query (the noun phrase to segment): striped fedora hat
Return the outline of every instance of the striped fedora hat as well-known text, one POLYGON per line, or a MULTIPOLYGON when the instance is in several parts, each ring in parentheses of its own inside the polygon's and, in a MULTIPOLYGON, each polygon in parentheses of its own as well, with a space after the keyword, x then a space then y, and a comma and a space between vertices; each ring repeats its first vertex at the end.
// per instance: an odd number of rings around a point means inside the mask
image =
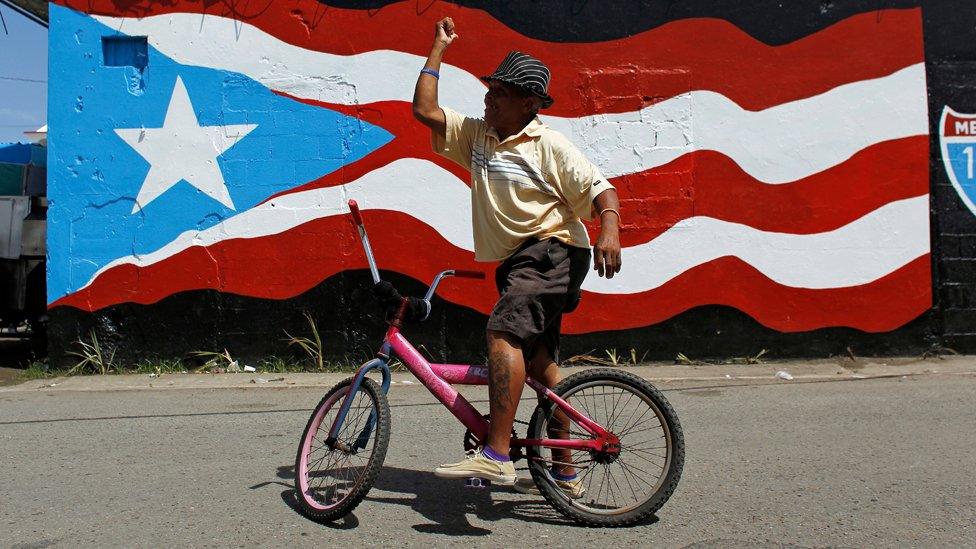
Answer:
POLYGON ((547 93, 550 77, 550 71, 541 61, 529 55, 512 50, 506 57, 492 75, 482 77, 483 81, 497 80, 519 86, 543 99, 542 107, 547 108, 553 104, 553 100, 547 93))

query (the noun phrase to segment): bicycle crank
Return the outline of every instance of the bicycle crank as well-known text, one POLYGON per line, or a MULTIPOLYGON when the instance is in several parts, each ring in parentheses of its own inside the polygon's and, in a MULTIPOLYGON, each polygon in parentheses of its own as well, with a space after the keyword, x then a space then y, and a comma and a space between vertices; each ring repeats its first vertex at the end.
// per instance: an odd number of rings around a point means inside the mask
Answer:
MULTIPOLYGON (((481 448, 482 443, 469 429, 465 431, 463 438, 463 448, 465 452, 481 448)), ((525 457, 522 448, 510 447, 510 458, 513 462, 517 462, 525 457)), ((518 438, 517 431, 513 427, 511 437, 513 438, 518 438)), ((490 414, 484 414, 482 417, 490 422, 490 414)), ((516 423, 526 424, 526 422, 516 420, 516 423)))

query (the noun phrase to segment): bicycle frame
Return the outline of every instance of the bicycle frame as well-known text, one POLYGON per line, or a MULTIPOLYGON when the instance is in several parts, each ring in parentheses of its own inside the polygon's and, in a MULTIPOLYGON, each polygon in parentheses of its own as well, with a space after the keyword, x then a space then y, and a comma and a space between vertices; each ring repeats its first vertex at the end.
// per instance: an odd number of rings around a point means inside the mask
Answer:
MULTIPOLYGON (((356 373, 330 430, 326 443, 332 449, 337 443, 337 435, 351 406, 352 399, 367 373, 378 368, 382 374, 382 390, 388 392, 391 377, 388 362, 391 356, 397 356, 412 374, 479 440, 484 441, 489 431, 489 422, 451 385, 487 385, 489 372, 486 366, 454 364, 431 364, 413 347, 400 331, 408 304, 404 298, 396 312, 375 359, 363 365, 356 373)), ((539 382, 527 376, 526 384, 537 392, 539 396, 552 402, 566 414, 569 419, 594 437, 588 440, 574 439, 527 439, 511 438, 512 447, 525 447, 534 446, 558 449, 585 450, 614 453, 619 452, 619 438, 579 411, 539 382)), ((364 245, 374 282, 379 282, 379 274, 358 208, 354 201, 348 202, 364 245)), ((459 271, 446 271, 438 275, 424 299, 430 301, 438 283, 446 276, 453 275, 483 278, 484 274, 459 271)), ((372 430, 375 419, 372 414, 351 449, 364 448, 372 430)))
MULTIPOLYGON (((400 359, 411 373, 466 427, 480 440, 486 440, 490 424, 468 400, 455 389, 452 385, 488 385, 488 370, 487 366, 430 363, 411 345, 396 326, 391 326, 386 335, 378 357, 362 366, 357 372, 329 433, 327 444, 335 445, 337 434, 343 423, 351 405, 351 398, 368 372, 379 368, 383 376, 382 388, 386 393, 390 385, 390 374, 388 363, 391 351, 400 359)), ((590 440, 570 439, 531 439, 511 438, 512 447, 540 446, 550 448, 614 452, 619 446, 619 439, 565 401, 549 389, 534 379, 527 377, 526 384, 533 389, 543 398, 550 400, 573 421, 594 437, 590 440)), ((374 425, 372 416, 352 447, 364 448, 374 425)))

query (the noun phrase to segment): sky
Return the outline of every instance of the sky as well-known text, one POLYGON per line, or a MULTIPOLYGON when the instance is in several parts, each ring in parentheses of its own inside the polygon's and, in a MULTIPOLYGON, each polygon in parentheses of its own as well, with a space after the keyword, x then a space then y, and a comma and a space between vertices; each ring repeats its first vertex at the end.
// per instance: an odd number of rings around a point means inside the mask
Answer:
POLYGON ((48 30, 0 3, 0 12, 6 25, 6 32, 0 23, 0 142, 28 142, 23 132, 36 129, 47 122, 47 70, 48 48, 47 42, 48 30))

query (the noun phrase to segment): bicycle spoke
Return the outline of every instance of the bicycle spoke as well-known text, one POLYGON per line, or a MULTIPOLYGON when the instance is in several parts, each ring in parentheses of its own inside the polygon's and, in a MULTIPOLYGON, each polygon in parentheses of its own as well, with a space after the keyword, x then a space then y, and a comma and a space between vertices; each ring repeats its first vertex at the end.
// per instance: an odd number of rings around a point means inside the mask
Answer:
POLYGON ((639 417, 633 422, 628 424, 627 428, 623 429, 618 435, 618 436, 622 437, 629 433, 631 429, 635 428, 636 426, 640 425, 641 420, 646 416, 647 412, 652 410, 651 407, 647 407, 639 417))
MULTIPOLYGON (((592 501, 595 504, 599 505, 600 501, 601 501, 600 496, 602 492, 603 488, 603 483, 601 482, 598 486, 598 490, 595 497, 592 501)), ((605 468, 604 471, 605 473, 605 468)))
MULTIPOLYGON (((608 421, 604 428, 613 431, 613 426, 616 422, 616 421, 620 416, 616 414, 616 407, 615 412, 608 421)), ((627 402, 623 404, 620 409, 620 414, 622 415, 632 400, 635 394, 631 392, 628 396, 627 402)))
POLYGON ((622 464, 621 469, 623 477, 631 491, 635 501, 637 501, 638 497, 636 491, 635 491, 628 475, 628 472, 625 467, 624 468, 622 464))
POLYGON ((663 427, 659 424, 655 425, 657 426, 652 426, 637 430, 638 431, 629 431, 620 433, 618 436, 622 437, 628 435, 632 435, 644 432, 655 430, 659 430, 663 431, 663 427))
POLYGON ((608 478, 608 485, 612 501, 613 501, 614 507, 619 507, 619 504, 617 500, 616 492, 614 491, 615 483, 612 472, 611 471, 609 465, 607 466, 608 478))
POLYGON ((587 492, 592 493, 592 482, 594 477, 593 472, 597 469, 594 467, 590 467, 586 472, 580 480, 581 484, 584 479, 589 478, 588 484, 586 490, 587 492))
MULTIPOLYGON (((644 442, 636 445, 621 445, 621 450, 627 452, 633 452, 652 453, 656 451, 663 451, 666 455, 668 451, 667 447, 655 446, 646 446, 644 442)), ((665 456, 657 456, 660 457, 667 457, 665 456)))
MULTIPOLYGON (((603 396, 604 412, 606 413, 608 409, 606 398, 606 394, 605 390, 602 394, 603 396)), ((592 418, 596 421, 598 419, 594 418, 592 418)))
MULTIPOLYGON (((645 475, 649 475, 651 474, 632 464, 628 464, 624 461, 618 460, 617 463, 620 463, 622 467, 626 467, 637 471, 642 473, 645 475)), ((659 477, 659 475, 654 475, 655 479, 659 477)))
POLYGON ((622 462, 620 462, 622 468, 631 474, 635 480, 641 482, 653 490, 656 485, 649 482, 643 477, 634 472, 632 469, 637 469, 622 462))
POLYGON ((617 432, 618 436, 622 436, 625 431, 631 427, 634 417, 641 408, 637 406, 625 422, 624 421, 625 428, 620 430, 617 432))
POLYGON ((630 457, 649 463, 657 467, 663 468, 665 463, 667 463, 668 459, 667 457, 659 456, 655 455, 653 458, 642 455, 641 454, 631 453, 630 457))

